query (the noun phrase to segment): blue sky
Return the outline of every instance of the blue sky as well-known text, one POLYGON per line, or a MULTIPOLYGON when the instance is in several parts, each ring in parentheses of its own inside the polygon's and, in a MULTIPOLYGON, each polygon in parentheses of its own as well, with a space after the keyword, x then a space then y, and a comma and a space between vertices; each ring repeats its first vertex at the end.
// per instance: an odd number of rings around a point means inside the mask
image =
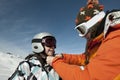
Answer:
MULTIPOLYGON (((63 52, 70 53, 79 53, 84 52, 85 44, 86 40, 78 36, 78 34, 76 30, 74 29, 75 25, 75 19, 78 12, 80 8, 81 7, 86 5, 87 0, 0 0, 0 51, 7 52, 9 52, 23 56, 28 54, 32 52, 31 47, 31 40, 35 34, 42 32, 49 32, 51 33, 56 37, 57 41, 57 47, 56 52, 59 53, 63 52)), ((105 9, 106 12, 106 10, 110 10, 118 8, 120 9, 120 1, 118 0, 112 1, 114 0, 100 0, 99 2, 104 5, 105 9)))

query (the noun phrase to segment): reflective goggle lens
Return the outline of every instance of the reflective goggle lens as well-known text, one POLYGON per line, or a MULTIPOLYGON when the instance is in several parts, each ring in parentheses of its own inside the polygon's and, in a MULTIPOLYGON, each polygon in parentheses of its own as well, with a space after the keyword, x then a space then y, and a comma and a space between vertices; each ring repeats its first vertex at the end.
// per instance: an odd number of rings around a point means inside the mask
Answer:
POLYGON ((77 26, 77 31, 82 34, 85 34, 85 30, 84 27, 80 26, 78 28, 77 26))
POLYGON ((43 38, 42 41, 43 44, 48 47, 55 47, 56 49, 56 41, 54 37, 45 37, 47 38, 43 38))
POLYGON ((75 27, 76 28, 78 33, 79 33, 79 35, 83 37, 84 36, 87 34, 88 30, 87 29, 87 25, 86 27, 85 23, 83 23, 75 27))

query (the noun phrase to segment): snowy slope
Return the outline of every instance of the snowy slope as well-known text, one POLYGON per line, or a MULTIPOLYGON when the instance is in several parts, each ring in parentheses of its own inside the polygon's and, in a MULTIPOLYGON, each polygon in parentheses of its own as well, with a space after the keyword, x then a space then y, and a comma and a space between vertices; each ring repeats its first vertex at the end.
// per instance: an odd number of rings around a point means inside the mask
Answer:
POLYGON ((8 55, 8 53, 4 53, 0 52, 0 80, 8 80, 8 77, 14 72, 20 61, 24 60, 23 59, 14 55, 9 53, 8 55))

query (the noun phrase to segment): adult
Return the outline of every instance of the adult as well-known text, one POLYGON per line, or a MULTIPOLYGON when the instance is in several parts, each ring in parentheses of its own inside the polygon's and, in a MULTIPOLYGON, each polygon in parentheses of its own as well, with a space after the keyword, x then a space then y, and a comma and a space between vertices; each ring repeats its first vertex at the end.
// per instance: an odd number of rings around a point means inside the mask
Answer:
POLYGON ((61 76, 63 80, 120 80, 120 53, 119 55, 120 51, 120 10, 115 10, 109 11, 105 13, 103 10, 103 6, 99 5, 98 3, 94 2, 96 0, 89 0, 87 1, 91 1, 84 7, 80 9, 80 11, 77 16, 76 21, 76 29, 79 33, 79 37, 80 36, 87 39, 86 49, 85 52, 82 54, 70 54, 62 53, 62 55, 59 55, 55 57, 48 56, 47 59, 47 63, 51 64, 58 74, 61 76))

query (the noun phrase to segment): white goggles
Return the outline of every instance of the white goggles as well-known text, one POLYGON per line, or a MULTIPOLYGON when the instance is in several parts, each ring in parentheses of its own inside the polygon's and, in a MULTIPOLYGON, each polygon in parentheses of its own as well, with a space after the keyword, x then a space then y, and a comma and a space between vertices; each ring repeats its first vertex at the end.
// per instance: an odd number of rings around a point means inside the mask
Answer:
POLYGON ((105 14, 105 13, 106 12, 102 11, 96 15, 88 21, 80 24, 75 27, 75 30, 76 28, 79 34, 79 36, 84 37, 88 32, 91 27, 92 27, 98 22, 104 18, 105 14))

